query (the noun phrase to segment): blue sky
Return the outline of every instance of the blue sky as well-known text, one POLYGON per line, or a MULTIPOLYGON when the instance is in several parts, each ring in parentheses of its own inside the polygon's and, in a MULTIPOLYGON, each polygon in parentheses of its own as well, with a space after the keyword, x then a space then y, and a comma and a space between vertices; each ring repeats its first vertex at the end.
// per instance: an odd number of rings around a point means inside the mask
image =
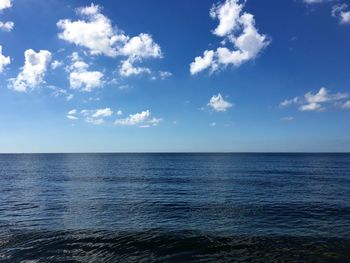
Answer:
POLYGON ((0 152, 78 152, 239 151, 326 151, 350 151, 350 9, 348 1, 296 0, 274 1, 270 0, 182 1, 129 1, 0 0, 0 152))

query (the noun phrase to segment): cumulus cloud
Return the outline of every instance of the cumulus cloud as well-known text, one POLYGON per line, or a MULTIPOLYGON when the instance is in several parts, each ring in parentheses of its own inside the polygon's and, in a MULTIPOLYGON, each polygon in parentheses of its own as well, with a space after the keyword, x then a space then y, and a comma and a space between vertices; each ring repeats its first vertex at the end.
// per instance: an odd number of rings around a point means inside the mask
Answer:
POLYGON ((225 112, 225 111, 233 106, 233 104, 227 101, 225 101, 220 93, 217 94, 219 95, 213 95, 210 100, 208 104, 207 105, 211 107, 214 110, 218 112, 225 112))
POLYGON ((3 55, 2 51, 2 47, 0 44, 0 73, 2 73, 5 67, 11 63, 10 58, 11 57, 3 55))
POLYGON ((9 32, 13 29, 14 25, 15 24, 11 21, 4 22, 0 21, 0 30, 4 31, 9 32))
POLYGON ((156 126, 163 120, 160 118, 156 118, 151 116, 151 112, 148 110, 138 113, 134 114, 131 114, 127 117, 123 119, 119 119, 115 121, 115 125, 132 126, 137 125, 140 127, 144 128, 152 126, 156 126))
POLYGON ((21 71, 16 78, 10 79, 9 87, 16 91, 21 92, 26 92, 29 88, 33 89, 37 87, 44 82, 44 78, 49 64, 51 60, 51 53, 46 50, 40 50, 38 53, 31 49, 29 49, 24 52, 25 60, 24 65, 21 71))
POLYGON ((269 43, 267 36, 259 33, 255 25, 255 20, 253 15, 243 11, 244 3, 242 3, 238 0, 227 0, 224 2, 213 6, 210 11, 210 16, 214 19, 219 19, 219 24, 213 31, 214 34, 220 37, 224 37, 224 41, 221 42, 223 46, 219 47, 215 50, 206 50, 202 56, 198 56, 190 65, 190 71, 192 75, 196 74, 208 68, 212 72, 216 71, 229 65, 239 66, 243 63, 256 58, 257 56, 269 43), (232 47, 227 47, 228 43, 232 47))
POLYGON ((121 62, 121 65, 119 69, 119 73, 121 76, 128 77, 132 75, 149 74, 151 73, 151 70, 149 68, 143 67, 139 67, 134 65, 135 59, 129 58, 121 62))
POLYGON ((226 1, 225 3, 216 5, 214 4, 210 11, 210 14, 211 18, 219 20, 219 24, 215 30, 214 29, 213 33, 218 36, 223 37, 230 34, 233 31, 238 28, 239 24, 238 23, 243 6, 241 3, 240 5, 238 1, 232 0, 234 1, 226 1))
POLYGON ((54 70, 62 66, 63 64, 63 62, 62 61, 54 60, 51 64, 51 68, 54 70))
POLYGON ((89 65, 83 61, 81 59, 75 51, 72 55, 72 65, 66 69, 70 72, 69 77, 70 87, 73 89, 80 90, 86 92, 90 92, 94 89, 99 87, 103 84, 103 80, 102 80, 104 75, 102 72, 98 71, 88 71, 89 65))
POLYGON ((135 36, 128 40, 125 44, 120 50, 120 54, 127 57, 127 59, 123 60, 120 65, 119 72, 121 76, 128 77, 134 75, 138 75, 146 73, 150 75, 151 71, 149 68, 136 66, 134 64, 138 62, 142 62, 143 59, 148 58, 161 58, 162 56, 161 50, 159 45, 154 42, 151 36, 147 34, 141 33, 139 36, 135 36))
POLYGON ((93 90, 93 89, 101 86, 103 74, 101 72, 97 71, 75 71, 71 72, 69 77, 71 89, 79 89, 83 91, 89 92, 93 90))
POLYGON ((57 24, 58 28, 62 30, 58 35, 60 39, 88 49, 91 55, 103 55, 111 57, 121 56, 126 58, 120 64, 119 72, 121 75, 127 77, 133 75, 138 75, 144 73, 149 73, 150 69, 143 67, 136 67, 134 64, 148 58, 161 58, 162 54, 160 46, 154 41, 151 35, 145 33, 141 33, 137 36, 131 37, 127 35, 116 27, 112 27, 112 22, 105 16, 101 12, 101 7, 97 5, 91 4, 91 6, 83 7, 76 10, 77 14, 82 17, 82 20, 73 21, 69 19, 60 20, 57 24))
POLYGON ((154 41, 150 35, 148 34, 142 33, 137 36, 130 38, 120 50, 121 54, 129 57, 140 58, 150 58, 148 57, 157 58, 161 58, 162 56, 161 50, 160 46, 156 43, 154 41))
POLYGON ((214 58, 215 52, 212 50, 205 50, 202 57, 201 56, 195 57, 195 61, 190 64, 190 71, 192 75, 196 74, 201 71, 209 67, 211 68, 211 71, 215 71, 217 69, 217 65, 215 61, 214 63, 214 58))
MULTIPOLYGON (((333 6, 331 12, 332 16, 338 19, 340 24, 349 25, 350 23, 350 11, 347 4, 343 3, 341 3, 333 6)), ((328 2, 332 2, 332 0, 304 0, 305 3, 310 4, 321 3, 328 2)))
POLYGON ((332 11, 332 16, 338 18, 340 24, 350 24, 350 11, 346 9, 348 9, 348 5, 346 4, 340 4, 333 6, 332 11))
POLYGON ((81 46, 89 49, 91 55, 99 55, 103 54, 107 56, 115 57, 117 54, 117 46, 126 43, 127 37, 122 32, 114 29, 109 19, 100 13, 101 9, 98 5, 91 4, 91 6, 79 8, 76 10, 78 15, 82 16, 84 20, 73 21, 69 19, 59 20, 57 24, 59 29, 64 30, 57 35, 61 39, 79 46, 81 46))
POLYGON ((286 107, 291 105, 294 104, 299 105, 298 109, 301 111, 323 111, 325 110, 327 105, 331 103, 339 104, 340 103, 344 103, 344 100, 348 98, 350 94, 346 93, 330 93, 326 88, 322 87, 317 93, 309 92, 304 95, 304 97, 296 97, 292 99, 286 100, 280 103, 280 106, 286 107))
POLYGON ((12 1, 10 0, 0 0, 0 11, 4 9, 12 7, 12 1))
POLYGON ((342 93, 330 94, 326 88, 322 87, 317 93, 313 94, 314 93, 309 92, 304 95, 305 99, 308 104, 304 105, 302 105, 299 109, 303 111, 312 110, 310 111, 317 110, 321 110, 325 109, 321 107, 321 103, 323 103, 333 101, 338 101, 344 99, 348 97, 348 93, 342 93))
MULTIPOLYGON (((10 31, 13 29, 14 25, 15 24, 11 21, 4 22, 0 21, 0 30, 9 32, 10 31)), ((10 0, 0 0, 0 11, 1 11, 8 8, 12 7, 12 1, 10 0)))
POLYGON ((305 105, 300 106, 299 109, 301 111, 320 111, 325 109, 321 107, 321 104, 313 102, 314 103, 310 103, 305 105))

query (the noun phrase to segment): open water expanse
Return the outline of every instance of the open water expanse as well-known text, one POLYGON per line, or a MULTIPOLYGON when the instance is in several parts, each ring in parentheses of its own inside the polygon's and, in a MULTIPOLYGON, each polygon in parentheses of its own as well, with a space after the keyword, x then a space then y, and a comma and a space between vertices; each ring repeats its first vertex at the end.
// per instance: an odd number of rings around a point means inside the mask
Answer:
POLYGON ((214 154, 4 154, 0 155, 0 262, 350 262, 350 154, 214 154))

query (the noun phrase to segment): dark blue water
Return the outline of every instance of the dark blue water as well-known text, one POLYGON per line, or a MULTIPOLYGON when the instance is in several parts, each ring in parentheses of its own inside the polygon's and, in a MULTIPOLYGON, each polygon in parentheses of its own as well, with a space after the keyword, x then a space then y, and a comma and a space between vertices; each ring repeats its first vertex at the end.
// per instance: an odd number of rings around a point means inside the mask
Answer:
POLYGON ((350 154, 21 154, 0 156, 0 262, 9 262, 210 262, 350 262, 350 154))

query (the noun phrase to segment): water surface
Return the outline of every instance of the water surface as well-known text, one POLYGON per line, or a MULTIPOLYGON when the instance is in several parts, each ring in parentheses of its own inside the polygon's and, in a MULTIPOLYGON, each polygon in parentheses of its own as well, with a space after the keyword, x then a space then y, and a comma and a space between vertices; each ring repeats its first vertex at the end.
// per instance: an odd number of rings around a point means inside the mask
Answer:
POLYGON ((36 262, 56 262, 60 261, 81 262, 248 262, 350 262, 350 154, 16 154, 6 155, 2 154, 0 160, 0 262, 19 262, 29 260, 36 262))

